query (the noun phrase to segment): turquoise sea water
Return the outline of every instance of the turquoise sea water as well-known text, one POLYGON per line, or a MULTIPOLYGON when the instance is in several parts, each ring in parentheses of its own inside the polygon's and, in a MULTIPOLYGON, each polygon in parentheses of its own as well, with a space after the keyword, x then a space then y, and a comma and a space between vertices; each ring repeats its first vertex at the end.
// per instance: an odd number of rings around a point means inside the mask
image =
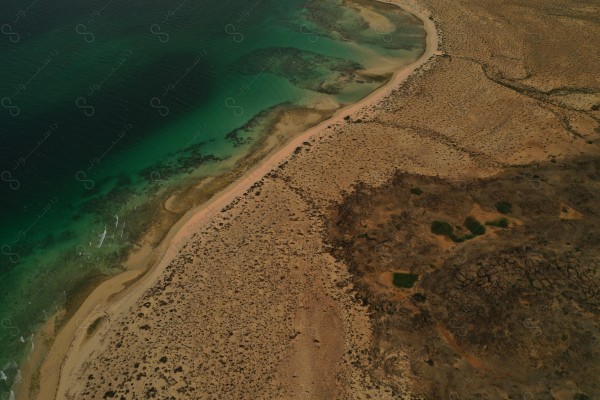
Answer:
POLYGON ((5 398, 19 381, 18 365, 31 350, 32 336, 48 317, 65 307, 79 290, 98 278, 120 272, 125 254, 147 234, 165 199, 180 188, 232 166, 227 162, 251 151, 273 127, 265 122, 286 111, 308 108, 333 110, 341 105, 358 100, 385 82, 381 67, 396 68, 416 59, 424 49, 424 31, 419 20, 392 6, 359 0, 353 2, 290 0, 221 1, 163 0, 138 1, 108 0, 88 1, 4 0, 0 13, 0 308, 0 392, 5 398), (377 67, 377 74, 365 73, 377 67))

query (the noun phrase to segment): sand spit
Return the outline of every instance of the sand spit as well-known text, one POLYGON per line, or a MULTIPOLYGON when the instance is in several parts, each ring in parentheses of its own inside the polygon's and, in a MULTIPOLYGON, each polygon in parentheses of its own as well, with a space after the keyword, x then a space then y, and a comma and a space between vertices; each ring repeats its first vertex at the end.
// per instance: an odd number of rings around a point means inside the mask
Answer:
MULTIPOLYGON (((428 33, 428 51, 414 64, 396 74, 391 83, 327 122, 305 132, 197 211, 188 215, 167 237, 159 255, 160 261, 146 276, 112 298, 106 295, 120 291, 124 278, 107 281, 93 293, 59 335, 41 371, 39 399, 121 398, 208 399, 315 399, 408 398, 412 392, 427 393, 423 376, 388 372, 411 370, 407 349, 388 346, 365 302, 356 300, 348 265, 331 257, 325 226, 332 209, 359 182, 377 186, 385 183, 397 170, 451 180, 459 189, 469 180, 492 176, 511 166, 528 165, 584 154, 597 156, 599 72, 591 57, 575 56, 565 44, 570 40, 582 48, 580 54, 591 54, 599 40, 594 20, 575 6, 526 1, 508 6, 501 1, 459 0, 422 0, 433 16, 412 1, 406 7, 424 20, 428 33), (434 20, 443 36, 443 52, 439 52, 434 20), (580 35, 591 36, 585 44, 575 40, 580 35)), ((487 398, 500 398, 496 391, 487 398)), ((531 174, 532 189, 537 178, 531 174)))

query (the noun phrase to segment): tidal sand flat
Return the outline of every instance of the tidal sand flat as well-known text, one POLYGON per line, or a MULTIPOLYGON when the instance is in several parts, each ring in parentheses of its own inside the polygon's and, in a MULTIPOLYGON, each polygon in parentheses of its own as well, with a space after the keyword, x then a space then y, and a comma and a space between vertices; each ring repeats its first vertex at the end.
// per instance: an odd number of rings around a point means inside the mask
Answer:
MULTIPOLYGON (((113 275, 130 285, 162 257, 172 227, 189 219, 193 211, 293 138, 385 85, 396 71, 418 59, 425 49, 425 33, 421 21, 410 13, 383 3, 295 1, 284 6, 272 1, 212 3, 175 2, 158 4, 111 3, 34 3, 28 8, 17 2, 9 2, 3 24, 2 52, 8 61, 0 67, 2 103, 0 161, 2 199, 0 309, 2 348, 0 352, 0 390, 3 396, 28 396, 30 383, 41 380, 39 368, 57 333, 63 330, 96 287, 113 275)), ((89 329, 91 333, 101 325, 99 320, 89 329)))

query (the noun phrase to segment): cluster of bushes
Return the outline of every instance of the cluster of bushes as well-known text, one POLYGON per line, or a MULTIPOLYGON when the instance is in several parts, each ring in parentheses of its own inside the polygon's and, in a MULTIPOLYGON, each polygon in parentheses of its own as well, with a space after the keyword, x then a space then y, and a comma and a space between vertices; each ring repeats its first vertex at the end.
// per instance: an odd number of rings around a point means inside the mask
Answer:
POLYGON ((485 226, 483 224, 473 217, 469 216, 464 220, 463 226, 470 232, 464 235, 455 233, 454 228, 448 222, 442 221, 433 221, 431 227, 431 232, 437 235, 445 236, 457 243, 472 239, 477 236, 485 234, 486 230, 485 226))
MULTIPOLYGON (((472 239, 477 236, 484 235, 486 231, 485 225, 500 228, 508 228, 509 224, 509 220, 503 217, 492 221, 486 221, 484 225, 472 216, 468 216, 462 225, 470 232, 465 234, 459 234, 455 233, 454 227, 448 222, 436 220, 431 223, 431 232, 437 235, 445 236, 457 243, 472 239)), ((509 214, 512 210, 512 204, 505 201, 501 201, 494 204, 497 211, 503 214, 509 214)), ((421 190, 417 188, 412 188, 410 193, 414 193, 413 189, 421 190)), ((460 231, 461 227, 457 226, 457 227, 460 231)))

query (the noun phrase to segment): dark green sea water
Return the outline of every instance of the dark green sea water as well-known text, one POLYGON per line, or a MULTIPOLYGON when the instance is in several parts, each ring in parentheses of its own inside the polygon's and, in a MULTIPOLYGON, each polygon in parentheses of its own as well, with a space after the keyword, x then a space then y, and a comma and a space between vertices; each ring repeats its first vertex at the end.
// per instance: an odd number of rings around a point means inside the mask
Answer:
POLYGON ((420 21, 394 7, 361 0, 343 5, 341 0, 250 0, 146 0, 77 0, 3 0, 0 9, 0 391, 4 400, 19 382, 19 366, 32 349, 32 336, 48 317, 60 310, 89 282, 121 271, 124 257, 151 227, 156 210, 171 193, 207 175, 221 173, 230 160, 250 152, 263 135, 270 133, 260 121, 283 109, 339 106, 357 101, 385 82, 385 77, 361 74, 365 68, 398 67, 414 60, 424 51, 424 33, 420 21), (385 19, 366 21, 372 11, 385 19))

